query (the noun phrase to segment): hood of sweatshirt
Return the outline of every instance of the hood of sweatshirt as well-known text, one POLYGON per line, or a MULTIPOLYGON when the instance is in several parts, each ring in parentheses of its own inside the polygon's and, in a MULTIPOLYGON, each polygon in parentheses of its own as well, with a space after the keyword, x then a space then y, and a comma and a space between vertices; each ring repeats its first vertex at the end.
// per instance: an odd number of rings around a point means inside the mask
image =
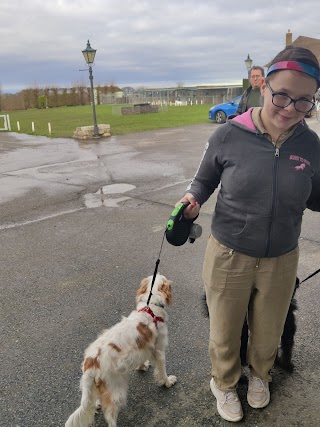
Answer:
MULTIPOLYGON (((252 119, 252 112, 254 108, 252 107, 244 113, 233 118, 229 120, 230 125, 235 125, 242 128, 255 133, 257 134, 261 134, 261 133, 256 127, 252 119)), ((304 119, 297 125, 297 126, 294 132, 296 136, 310 129, 304 119)))

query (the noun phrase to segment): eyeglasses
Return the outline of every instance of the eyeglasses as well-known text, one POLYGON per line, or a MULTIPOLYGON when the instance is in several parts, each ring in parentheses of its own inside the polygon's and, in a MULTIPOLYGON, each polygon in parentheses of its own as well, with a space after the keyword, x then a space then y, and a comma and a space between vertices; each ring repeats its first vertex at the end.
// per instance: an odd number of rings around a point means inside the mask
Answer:
POLYGON ((291 103, 294 103, 295 110, 302 113, 306 113, 310 111, 314 108, 315 104, 314 102, 310 101, 305 98, 294 99, 289 96, 285 93, 279 92, 273 92, 273 91, 269 83, 270 82, 266 82, 266 85, 270 91, 272 96, 272 103, 277 107, 284 108, 288 107, 291 103))

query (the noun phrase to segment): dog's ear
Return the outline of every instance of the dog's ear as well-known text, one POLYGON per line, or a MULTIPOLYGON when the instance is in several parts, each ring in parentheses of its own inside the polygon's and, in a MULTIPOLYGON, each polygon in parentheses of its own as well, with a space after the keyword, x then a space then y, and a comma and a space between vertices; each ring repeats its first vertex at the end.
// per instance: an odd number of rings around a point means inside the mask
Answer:
POLYGON ((139 297, 144 294, 146 293, 148 286, 149 282, 148 278, 145 278, 141 281, 140 286, 136 294, 136 301, 138 301, 139 297))
POLYGON ((171 305, 172 303, 172 296, 171 287, 172 281, 169 280, 165 278, 162 284, 160 285, 159 290, 160 292, 164 294, 167 305, 171 305))

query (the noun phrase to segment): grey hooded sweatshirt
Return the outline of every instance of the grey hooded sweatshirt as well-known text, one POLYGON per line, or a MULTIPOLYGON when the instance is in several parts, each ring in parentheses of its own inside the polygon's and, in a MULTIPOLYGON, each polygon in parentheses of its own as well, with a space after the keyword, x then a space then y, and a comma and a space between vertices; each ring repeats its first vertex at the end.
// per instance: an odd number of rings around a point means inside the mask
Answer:
POLYGON ((298 124, 293 134, 278 148, 264 135, 256 129, 249 111, 225 123, 212 135, 206 145, 203 157, 195 176, 187 189, 201 206, 221 183, 212 220, 211 230, 214 237, 224 245, 241 253, 254 257, 275 257, 288 253, 297 247, 300 234, 303 212, 307 208, 320 212, 320 139, 304 122, 298 124))

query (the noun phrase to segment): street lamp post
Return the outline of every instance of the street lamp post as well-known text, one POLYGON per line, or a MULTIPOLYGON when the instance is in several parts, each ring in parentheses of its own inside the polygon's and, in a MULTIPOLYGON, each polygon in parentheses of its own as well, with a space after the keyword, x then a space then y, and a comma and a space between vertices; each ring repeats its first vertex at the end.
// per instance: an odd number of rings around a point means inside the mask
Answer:
POLYGON ((247 89, 249 85, 249 76, 250 70, 252 66, 252 62, 253 62, 249 55, 249 53, 247 57, 244 61, 247 69, 248 77, 245 79, 243 79, 243 91, 247 89))
POLYGON ((249 53, 246 59, 245 58, 245 63, 248 73, 248 78, 249 76, 249 72, 251 68, 253 60, 252 62, 252 60, 249 55, 249 53))
POLYGON ((86 49, 82 50, 83 55, 87 64, 89 68, 89 75, 91 90, 91 98, 93 113, 94 126, 93 129, 93 137, 95 138, 99 138, 99 130, 97 125, 96 112, 95 106, 94 91, 93 81, 92 64, 94 63, 95 53, 96 55, 96 50, 91 48, 89 40, 88 39, 86 49))

